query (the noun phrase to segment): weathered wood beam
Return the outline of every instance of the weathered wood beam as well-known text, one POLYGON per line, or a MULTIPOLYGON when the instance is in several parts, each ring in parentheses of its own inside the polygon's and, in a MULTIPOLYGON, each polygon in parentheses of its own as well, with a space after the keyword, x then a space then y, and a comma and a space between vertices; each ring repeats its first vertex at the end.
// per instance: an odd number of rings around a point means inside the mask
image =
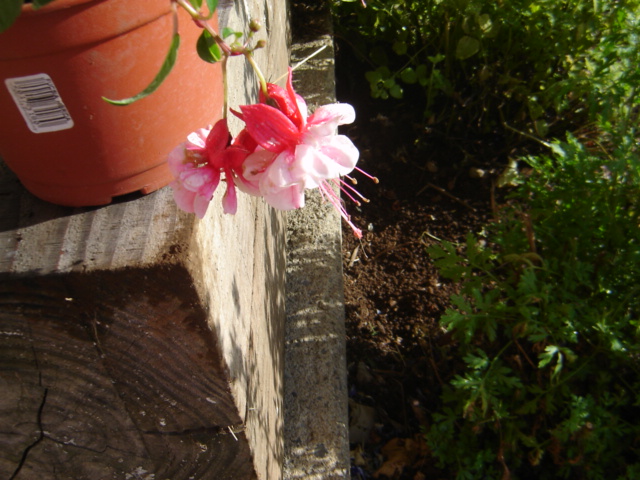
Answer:
POLYGON ((49 478, 146 478, 144 474, 155 474, 157 478, 215 478, 254 478, 251 455, 228 383, 223 360, 207 325, 207 317, 190 282, 189 272, 181 265, 114 271, 75 272, 65 275, 51 275, 5 280, 0 285, 0 369, 3 383, 0 398, 0 477, 20 479, 49 478))
MULTIPOLYGON (((236 216, 223 215, 220 206, 222 191, 217 192, 206 218, 200 221, 177 210, 169 188, 144 196, 131 195, 103 208, 62 208, 40 201, 28 194, 0 161, 0 478, 20 480, 59 478, 90 479, 279 479, 282 475, 283 440, 282 412, 285 233, 283 217, 259 199, 241 195, 236 216)), ((288 25, 284 0, 246 1, 234 2, 223 18, 231 26, 242 31, 249 16, 262 20, 269 47, 256 53, 270 81, 286 71, 288 59, 288 25)), ((230 62, 230 105, 250 103, 257 94, 251 71, 241 62, 230 62)))

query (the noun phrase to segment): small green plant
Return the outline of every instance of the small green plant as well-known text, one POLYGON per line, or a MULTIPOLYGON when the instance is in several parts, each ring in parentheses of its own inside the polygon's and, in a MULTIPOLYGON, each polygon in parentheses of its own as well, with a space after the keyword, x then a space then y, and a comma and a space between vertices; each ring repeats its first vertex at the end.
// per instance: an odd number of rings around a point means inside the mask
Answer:
POLYGON ((640 472, 640 426, 636 420, 640 414, 640 168, 635 130, 629 130, 610 153, 587 148, 569 134, 568 141, 554 144, 554 155, 527 158, 535 173, 519 187, 499 215, 499 221, 488 229, 483 239, 469 233, 464 246, 445 242, 427 248, 443 277, 462 283, 461 291, 440 321, 458 340, 457 357, 462 359, 461 369, 453 371, 441 395, 441 404, 426 435, 435 457, 459 479, 495 478, 578 479, 634 479, 640 472))

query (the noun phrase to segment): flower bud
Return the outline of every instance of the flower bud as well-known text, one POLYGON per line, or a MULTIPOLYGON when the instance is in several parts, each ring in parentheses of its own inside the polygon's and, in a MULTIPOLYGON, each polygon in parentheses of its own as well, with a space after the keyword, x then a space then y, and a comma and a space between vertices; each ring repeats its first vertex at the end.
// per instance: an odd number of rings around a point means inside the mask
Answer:
POLYGON ((256 33, 254 32, 258 32, 261 28, 262 26, 260 21, 256 19, 251 19, 249 26, 250 31, 256 33))
POLYGON ((256 42, 255 49, 264 48, 266 45, 266 40, 262 39, 256 42))

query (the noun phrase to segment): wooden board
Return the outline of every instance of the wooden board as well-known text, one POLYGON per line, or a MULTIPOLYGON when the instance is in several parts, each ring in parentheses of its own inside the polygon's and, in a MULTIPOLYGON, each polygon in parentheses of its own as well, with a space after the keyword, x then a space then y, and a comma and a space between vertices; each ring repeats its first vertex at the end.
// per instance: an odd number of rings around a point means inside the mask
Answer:
POLYGON ((223 363, 187 271, 180 266, 84 273, 6 280, 0 282, 0 478, 29 480, 55 478, 92 479, 132 478, 181 479, 195 478, 236 479, 255 478, 249 447, 229 388, 223 363))

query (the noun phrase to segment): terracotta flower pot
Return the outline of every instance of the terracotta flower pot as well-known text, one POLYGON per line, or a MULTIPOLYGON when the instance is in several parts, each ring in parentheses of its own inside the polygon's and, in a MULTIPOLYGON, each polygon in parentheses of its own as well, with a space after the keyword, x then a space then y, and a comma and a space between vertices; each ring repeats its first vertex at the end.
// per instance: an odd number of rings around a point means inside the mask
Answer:
POLYGON ((164 83, 150 96, 128 106, 112 106, 100 97, 119 99, 135 95, 145 88, 156 75, 171 43, 173 19, 169 0, 58 0, 36 12, 26 5, 17 22, 0 36, 0 155, 29 191, 45 200, 62 205, 83 206, 107 204, 116 196, 139 190, 146 194, 169 183, 173 179, 165 162, 167 154, 193 130, 213 123, 220 118, 223 104, 221 69, 218 65, 207 64, 198 58, 195 47, 200 30, 194 27, 185 12, 180 11, 181 44, 176 65, 164 83))

